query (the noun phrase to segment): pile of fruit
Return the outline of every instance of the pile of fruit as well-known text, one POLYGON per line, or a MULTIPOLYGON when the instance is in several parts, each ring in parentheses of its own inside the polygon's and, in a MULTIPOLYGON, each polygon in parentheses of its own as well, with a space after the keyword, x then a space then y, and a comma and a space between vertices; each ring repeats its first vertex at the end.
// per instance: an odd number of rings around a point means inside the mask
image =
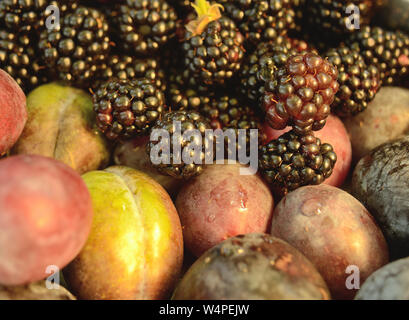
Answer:
POLYGON ((122 0, 111 1, 63 0, 0 0, 0 299, 409 299, 409 124, 409 2, 397 0, 215 0, 122 0), (57 276, 63 286, 49 290, 45 279, 57 276), (156 161, 155 153, 168 161, 156 161))

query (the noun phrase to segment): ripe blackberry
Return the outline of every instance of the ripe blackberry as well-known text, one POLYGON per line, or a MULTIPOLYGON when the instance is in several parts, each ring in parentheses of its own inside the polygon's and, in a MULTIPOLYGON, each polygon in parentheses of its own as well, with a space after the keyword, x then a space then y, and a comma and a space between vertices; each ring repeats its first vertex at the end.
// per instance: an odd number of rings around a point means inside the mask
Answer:
POLYGON ((114 19, 114 25, 117 26, 121 44, 126 51, 130 54, 137 54, 143 56, 147 56, 158 51, 160 47, 164 45, 167 41, 175 36, 177 16, 175 9, 164 0, 126 0, 126 3, 119 6, 117 11, 117 15, 114 19))
POLYGON ((112 80, 104 84, 94 93, 93 98, 94 109, 97 115, 97 123, 98 127, 106 136, 109 140, 125 139, 129 139, 138 135, 146 134, 152 126, 161 116, 165 110, 165 100, 163 92, 159 89, 156 86, 150 79, 142 79, 132 80, 112 80))
POLYGON ((224 0, 222 2, 226 10, 226 15, 233 19, 241 32, 249 42, 255 45, 267 41, 274 39, 278 36, 287 34, 288 30, 295 29, 297 16, 302 12, 301 8, 305 5, 305 0, 273 0, 269 1, 265 0, 224 0))
POLYGON ((276 69, 283 66, 287 60, 289 56, 308 50, 308 45, 304 41, 300 41, 280 36, 273 40, 272 41, 260 43, 252 54, 248 55, 244 63, 240 72, 241 93, 249 98, 252 102, 258 102, 260 98, 263 94, 265 89, 265 83, 272 78, 276 69))
POLYGON ((195 8, 197 12, 197 19, 190 22, 186 27, 187 31, 185 33, 182 46, 185 58, 185 65, 188 69, 192 77, 209 86, 217 84, 224 84, 227 80, 232 79, 233 75, 239 71, 244 56, 243 37, 232 20, 222 15, 219 10, 220 5, 216 4, 211 5, 205 0, 196 0, 195 8))
POLYGON ((140 78, 144 78, 148 79, 157 86, 156 87, 164 91, 166 90, 166 83, 164 71, 161 68, 158 61, 153 58, 139 59, 124 55, 111 55, 107 61, 100 69, 98 80, 93 87, 98 88, 101 84, 114 78, 121 80, 132 80, 140 78))
POLYGON ((347 11, 347 8, 355 8, 351 6, 356 6, 359 10, 359 23, 361 27, 369 23, 373 13, 375 5, 373 0, 310 0, 306 7, 307 9, 305 16, 309 25, 327 32, 327 34, 338 34, 340 35, 355 31, 354 26, 350 24, 354 22, 350 17, 354 12, 347 11))
POLYGON ((31 32, 36 26, 40 19, 41 11, 46 8, 47 0, 2 0, 0 3, 0 26, 16 33, 24 33, 31 32))
POLYGON ((379 27, 374 27, 367 26, 350 35, 348 42, 353 49, 360 51, 365 60, 368 65, 376 65, 380 73, 380 77, 383 84, 388 85, 398 84, 400 80, 409 74, 409 36, 399 31, 394 32, 385 30, 379 27))
POLYGON ((338 82, 340 87, 331 106, 333 112, 342 117, 352 116, 363 111, 367 108, 369 102, 374 98, 380 87, 379 70, 373 65, 367 66, 363 58, 360 53, 345 46, 340 46, 342 47, 330 49, 325 55, 330 63, 337 67, 338 73, 338 82))
POLYGON ((302 186, 309 185, 316 185, 320 184, 332 174, 337 158, 332 146, 326 143, 322 145, 320 140, 311 133, 304 136, 299 136, 293 131, 289 131, 270 143, 260 148, 259 159, 259 167, 265 179, 281 196, 302 186))
POLYGON ((222 129, 226 134, 226 130, 232 129, 235 134, 234 140, 236 147, 235 151, 229 148, 230 138, 227 136, 225 140, 225 158, 229 158, 233 155, 236 156, 238 151, 244 146, 248 152, 250 149, 250 140, 253 136, 257 138, 258 145, 262 143, 264 136, 260 133, 262 132, 261 119, 252 108, 248 105, 244 99, 238 98, 232 94, 217 95, 210 100, 210 103, 203 105, 200 111, 210 122, 213 129, 222 129), (240 141, 239 130, 245 130, 245 141, 240 141), (257 129, 257 136, 255 136, 256 132, 257 129))
POLYGON ((172 71, 168 81, 168 88, 166 92, 166 96, 168 104, 172 107, 172 110, 194 110, 198 111, 202 109, 211 102, 209 101, 213 95, 212 91, 207 92, 202 91, 195 86, 189 86, 183 78, 183 74, 178 74, 172 71))
POLYGON ((155 163, 151 163, 161 174, 168 175, 180 179, 187 179, 199 175, 203 170, 205 166, 205 160, 212 161, 214 154, 214 147, 212 139, 206 139, 205 134, 205 130, 211 128, 207 120, 201 116, 198 112, 192 111, 174 111, 165 114, 152 128, 152 134, 157 130, 164 130, 169 133, 169 137, 160 136, 157 141, 150 140, 147 146, 147 152, 151 160, 155 158, 155 163), (158 157, 164 157, 164 163, 156 163, 155 156, 156 152, 158 157), (186 134, 195 132, 193 137, 187 138, 186 134))
POLYGON ((87 87, 94 78, 99 66, 105 62, 108 56, 110 48, 110 40, 108 36, 108 24, 105 16, 96 9, 80 6, 72 11, 69 11, 61 17, 60 25, 55 28, 44 28, 40 35, 39 48, 43 59, 49 69, 56 72, 59 79, 80 87, 87 87))
POLYGON ((262 99, 263 107, 266 113, 266 117, 271 127, 278 130, 283 129, 287 126, 292 126, 297 133, 302 134, 306 133, 312 130, 319 130, 326 124, 326 119, 330 113, 330 107, 339 88, 337 80, 338 76, 337 70, 331 63, 314 53, 305 52, 289 57, 285 65, 276 71, 272 80, 267 81, 264 95, 262 99))
POLYGON ((27 93, 35 87, 48 81, 44 67, 38 57, 37 53, 30 37, 23 34, 19 36, 17 34, 8 32, 5 30, 0 30, 0 68, 4 70, 11 75, 24 91, 27 93))

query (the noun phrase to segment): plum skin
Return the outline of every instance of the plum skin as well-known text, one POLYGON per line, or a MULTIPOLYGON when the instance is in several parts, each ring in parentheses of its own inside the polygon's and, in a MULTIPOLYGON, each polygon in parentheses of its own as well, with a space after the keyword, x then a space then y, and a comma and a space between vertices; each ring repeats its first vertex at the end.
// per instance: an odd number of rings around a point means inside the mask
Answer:
POLYGON ((26 98, 22 90, 10 75, 1 69, 0 70, 0 156, 7 152, 17 141, 21 134, 27 120, 26 98))
POLYGON ((19 155, 10 157, 0 161, 0 180, 8 182, 0 185, 0 284, 7 285, 20 285, 47 278, 46 268, 52 264, 63 269, 79 252, 87 239, 91 226, 93 213, 90 195, 83 180, 75 171, 64 164, 53 159, 40 156, 19 155))
POLYGON ((174 300, 274 300, 314 299, 321 300, 329 299, 330 295, 327 286, 319 273, 309 260, 295 248, 283 241, 267 234, 253 233, 229 238, 210 249, 193 264, 178 285, 172 298, 174 300))
POLYGON ((346 288, 346 278, 351 275, 346 273, 347 266, 354 265, 359 268, 361 284, 373 272, 388 262, 388 248, 384 236, 371 215, 359 201, 344 191, 334 187, 325 185, 306 186, 290 193, 280 201, 274 212, 272 221, 271 234, 286 241, 305 254, 321 273, 330 288, 332 296, 337 299, 352 299, 357 291, 346 288))
POLYGON ((94 209, 94 219, 90 235, 83 249, 64 271, 64 276, 73 294, 79 299, 105 300, 164 299, 169 298, 179 276, 183 261, 183 246, 182 231, 179 218, 174 205, 170 197, 162 187, 147 175, 137 170, 121 166, 111 166, 102 171, 91 171, 82 176, 90 192, 94 209))
POLYGON ((240 175, 241 164, 210 165, 200 176, 193 179, 183 186, 176 199, 176 205, 183 228, 183 234, 186 247, 198 257, 207 250, 223 240, 236 235, 257 232, 267 232, 269 227, 274 206, 274 200, 268 187, 258 175, 240 175))

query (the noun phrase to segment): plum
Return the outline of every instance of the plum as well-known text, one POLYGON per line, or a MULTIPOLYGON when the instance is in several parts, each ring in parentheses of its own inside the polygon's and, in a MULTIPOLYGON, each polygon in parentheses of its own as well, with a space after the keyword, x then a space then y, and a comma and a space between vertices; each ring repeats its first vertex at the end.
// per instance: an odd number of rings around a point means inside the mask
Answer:
POLYGON ((234 164, 215 164, 207 167, 201 175, 191 180, 181 188, 176 200, 176 205, 182 223, 184 239, 186 247, 197 256, 200 256, 203 252, 224 240, 235 235, 256 232, 267 232, 274 207, 274 200, 268 187, 258 175, 240 175, 240 169, 245 167, 235 162, 234 164))
POLYGON ((0 156, 7 152, 16 142, 21 134, 27 120, 26 99, 25 94, 19 86, 10 75, 1 69, 0 70, 0 156))
POLYGON ((53 265, 61 269, 71 261, 79 253, 87 238, 91 227, 93 210, 90 195, 83 180, 76 172, 64 164, 53 159, 37 156, 20 155, 9 157, 0 161, 0 190, 0 284, 7 285, 19 285, 43 279, 48 276, 47 267, 53 265))
POLYGON ((348 277, 347 268, 352 265, 359 268, 360 281, 363 281, 373 272, 388 262, 388 252, 387 245, 382 233, 372 217, 360 202, 344 191, 328 185, 302 187, 292 192, 282 199, 275 209, 272 221, 271 234, 286 241, 302 252, 317 268, 325 280, 334 299, 353 299, 357 290, 346 287, 346 282, 348 277))
POLYGON ((0 300, 76 300, 76 298, 65 288, 61 286, 57 289, 48 289, 44 281, 38 281, 40 282, 31 283, 26 285, 16 286, 4 286, 0 285, 0 300))
MULTIPOLYGON (((331 185, 337 187, 342 185, 347 177, 351 166, 352 154, 351 142, 348 134, 341 120, 334 115, 330 115, 327 119, 327 123, 322 130, 314 132, 316 137, 320 138, 322 143, 328 143, 332 145, 337 155, 337 160, 332 175, 324 181, 324 184, 331 185)), ((284 133, 290 130, 289 127, 283 130, 275 130, 266 124, 263 126, 266 137, 267 135, 266 143, 277 138, 284 133)))
POLYGON ((159 173, 152 165, 146 151, 146 145, 149 139, 149 136, 142 136, 119 144, 115 149, 113 157, 116 165, 127 166, 141 171, 147 174, 160 184, 173 196, 175 196, 179 190, 182 184, 181 180, 159 173))
POLYGON ((382 87, 375 99, 371 102, 366 110, 354 117, 344 119, 344 123, 351 137, 353 160, 355 164, 358 161, 372 150, 382 144, 392 141, 409 133, 409 89, 394 87, 382 87))
POLYGON ((295 248, 283 241, 266 234, 252 233, 254 234, 241 235, 225 240, 209 250, 196 261, 181 280, 176 289, 173 296, 173 300, 241 300, 245 299, 260 300, 329 299, 330 295, 327 287, 321 276, 309 260, 295 248))
POLYGON ((375 272, 367 279, 355 297, 356 300, 409 300, 409 257, 404 259, 401 259, 388 264, 375 272))
POLYGON ((180 221, 172 201, 164 189, 150 177, 139 171, 127 167, 113 166, 101 171, 94 171, 87 173, 83 176, 91 194, 94 208, 94 219, 92 229, 88 241, 79 255, 64 271, 64 275, 69 287, 78 299, 159 299, 168 298, 178 278, 183 263, 183 242, 180 221))
POLYGON ((13 154, 36 154, 54 158, 65 163, 81 174, 93 170, 106 168, 110 159, 110 150, 107 142, 101 133, 96 128, 92 100, 89 94, 79 89, 73 88, 55 83, 51 83, 39 87, 30 93, 27 98, 28 121, 19 140, 12 150, 13 154))
POLYGON ((354 171, 352 179, 352 194, 363 203, 374 216, 383 231, 388 242, 391 255, 393 259, 405 257, 409 255, 409 201, 409 135, 403 138, 380 146, 359 161, 354 171))

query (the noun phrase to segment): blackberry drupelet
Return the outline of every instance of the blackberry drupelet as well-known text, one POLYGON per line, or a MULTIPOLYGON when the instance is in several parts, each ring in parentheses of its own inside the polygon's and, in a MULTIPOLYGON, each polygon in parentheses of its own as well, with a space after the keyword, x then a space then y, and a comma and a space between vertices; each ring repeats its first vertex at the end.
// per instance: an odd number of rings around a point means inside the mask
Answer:
POLYGON ((369 102, 374 98, 381 85, 379 76, 379 72, 375 65, 371 65, 367 66, 363 58, 358 51, 349 48, 345 46, 340 46, 342 47, 330 49, 325 55, 330 63, 337 67, 338 73, 338 82, 340 87, 331 106, 333 112, 342 117, 353 116, 360 112, 364 111, 367 107, 369 102))
POLYGON ((316 185, 320 184, 332 174, 337 157, 330 144, 321 144, 320 139, 316 138, 312 133, 302 136, 297 135, 293 130, 284 134, 277 139, 260 148, 259 157, 259 167, 265 180, 271 185, 274 190, 283 195, 300 187, 307 185, 316 185))
POLYGON ((278 36, 287 34, 288 31, 296 28, 296 21, 302 11, 300 9, 305 5, 305 0, 274 0, 270 1, 264 0, 224 0, 222 2, 226 10, 226 15, 234 20, 239 29, 245 37, 247 41, 255 45, 267 41, 274 39, 278 36))
POLYGON ((171 176, 180 179, 188 179, 202 173, 205 166, 205 159, 213 160, 214 154, 214 148, 213 139, 206 139, 205 134, 205 129, 211 129, 210 125, 206 119, 201 116, 198 112, 192 111, 174 111, 165 114, 155 125, 151 130, 166 130, 169 134, 169 139, 163 136, 157 141, 150 141, 147 146, 147 152, 151 160, 154 153, 159 152, 158 156, 169 155, 169 158, 163 163, 151 163, 162 174, 171 176), (188 134, 192 129, 198 136, 194 135, 191 139, 184 137, 184 134, 188 134), (180 136, 177 136, 178 126, 180 130, 180 136), (159 146, 167 146, 158 150, 159 146), (186 161, 186 157, 190 157, 190 161, 186 161))
POLYGON ((275 129, 283 129, 287 126, 292 126, 297 133, 304 134, 312 130, 320 130, 326 124, 326 119, 330 113, 330 107, 339 88, 339 85, 337 81, 338 75, 337 69, 325 59, 314 53, 306 52, 289 57, 285 65, 277 70, 271 80, 267 81, 265 91, 262 100, 264 110, 270 126, 275 129))
POLYGON ((391 85, 398 84, 403 78, 409 74, 409 36, 399 31, 388 31, 378 27, 374 27, 366 26, 351 35, 347 42, 354 50, 359 50, 368 65, 376 65, 380 73, 380 77, 384 85, 391 85))
POLYGON ((347 33, 356 31, 353 25, 350 24, 354 22, 350 17, 356 11, 347 11, 348 7, 352 8, 357 7, 359 10, 359 23, 361 27, 369 23, 376 5, 373 0, 310 0, 306 7, 307 11, 305 16, 309 25, 320 30, 325 31, 333 36, 335 34, 342 35, 347 33))
POLYGON ((144 78, 148 79, 157 86, 156 87, 164 91, 166 90, 166 84, 165 73, 161 68, 158 61, 154 58, 137 59, 126 55, 112 55, 108 58, 107 63, 100 67, 98 80, 93 87, 97 89, 101 84, 114 78, 121 80, 132 80, 140 78, 144 78))
POLYGON ((117 16, 113 18, 114 24, 118 29, 121 44, 128 53, 133 55, 136 54, 143 56, 147 56, 158 51, 167 41, 175 36, 177 16, 175 9, 164 0, 126 0, 126 3, 119 5, 117 12, 117 16))
POLYGON ((165 100, 163 92, 150 80, 142 78, 134 80, 112 80, 102 85, 93 95, 93 101, 98 127, 106 136, 109 140, 125 139, 129 139, 139 135, 146 134, 165 111, 165 100))
POLYGON ((59 26, 52 29, 44 28, 40 35, 39 48, 43 59, 47 67, 51 70, 55 70, 58 79, 69 82, 73 85, 81 87, 88 87, 96 74, 99 66, 106 62, 110 49, 110 40, 108 36, 108 24, 105 16, 96 9, 79 6, 78 8, 63 15, 59 26))
POLYGON ((14 33, 11 33, 5 30, 0 30, 0 68, 4 70, 11 75, 24 91, 26 94, 35 87, 48 81, 48 78, 44 68, 38 58, 38 56, 32 41, 29 36, 22 34, 20 36, 14 33))
POLYGON ((297 53, 309 50, 307 43, 293 39, 280 36, 273 40, 272 41, 260 43, 252 54, 248 55, 244 63, 240 72, 241 93, 249 98, 253 102, 257 103, 264 92, 266 82, 272 78, 276 69, 283 66, 287 60, 289 56, 293 55, 297 53))
POLYGON ((232 20, 222 15, 219 10, 221 6, 217 4, 210 5, 206 0, 196 0, 195 8, 197 12, 197 19, 190 22, 186 27, 187 31, 185 33, 182 46, 185 59, 185 66, 189 71, 191 76, 201 83, 209 86, 217 84, 224 84, 234 76, 239 70, 244 56, 243 37, 232 20))

